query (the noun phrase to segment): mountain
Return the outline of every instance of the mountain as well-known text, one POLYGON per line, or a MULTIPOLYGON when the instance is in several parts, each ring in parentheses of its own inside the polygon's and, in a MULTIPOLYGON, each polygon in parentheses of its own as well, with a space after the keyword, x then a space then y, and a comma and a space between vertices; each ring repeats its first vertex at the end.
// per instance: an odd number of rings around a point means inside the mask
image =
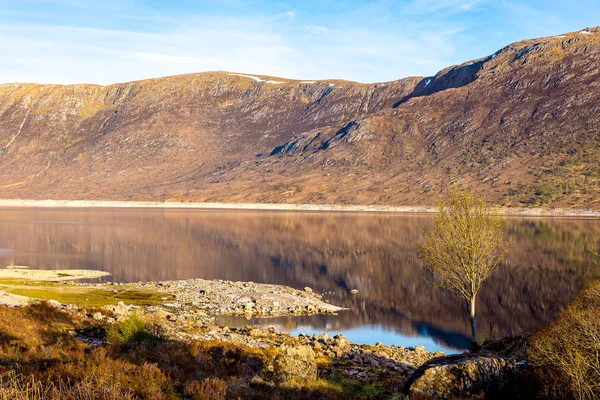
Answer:
POLYGON ((367 84, 336 80, 310 82, 226 72, 199 73, 106 86, 14 84, 0 85, 0 186, 3 198, 314 203, 414 205, 433 204, 437 195, 453 183, 465 184, 499 204, 510 206, 552 206, 600 209, 600 29, 596 28, 512 44, 487 57, 445 69, 433 77, 412 77, 391 82, 367 84))

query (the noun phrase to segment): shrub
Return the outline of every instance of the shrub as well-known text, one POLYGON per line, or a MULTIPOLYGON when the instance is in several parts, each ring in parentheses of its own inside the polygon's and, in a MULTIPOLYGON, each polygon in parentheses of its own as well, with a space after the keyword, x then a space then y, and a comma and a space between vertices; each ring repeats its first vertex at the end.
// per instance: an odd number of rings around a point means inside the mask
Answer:
POLYGON ((222 400, 226 399, 227 393, 227 383, 221 379, 217 378, 207 378, 201 382, 193 381, 188 382, 185 387, 185 394, 193 399, 204 400, 222 400))
POLYGON ((108 343, 113 344, 129 345, 138 344, 142 342, 148 342, 153 343, 157 342, 159 338, 155 333, 155 329, 147 323, 145 319, 138 314, 134 313, 122 321, 107 328, 107 339, 108 343))
POLYGON ((540 367, 537 371, 541 379, 542 386, 548 396, 563 398, 592 399, 600 398, 600 281, 591 284, 576 298, 554 323, 547 328, 537 333, 531 338, 528 354, 530 360, 534 366, 540 367))
POLYGON ((545 183, 540 183, 535 186, 534 193, 537 199, 537 203, 540 205, 546 204, 551 202, 558 198, 562 193, 561 189, 555 185, 547 182, 543 182, 545 183))

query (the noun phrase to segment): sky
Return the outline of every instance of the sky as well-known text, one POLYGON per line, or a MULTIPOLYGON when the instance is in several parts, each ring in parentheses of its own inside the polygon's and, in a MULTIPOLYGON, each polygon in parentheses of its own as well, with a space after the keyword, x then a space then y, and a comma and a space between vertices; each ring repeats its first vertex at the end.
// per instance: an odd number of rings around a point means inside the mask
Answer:
POLYGON ((75 83, 108 84, 178 74, 221 70, 307 80, 320 79, 343 79, 364 82, 390 81, 410 76, 429 76, 446 67, 491 54, 508 44, 524 39, 554 35, 600 25, 600 0, 372 0, 306 0, 284 1, 246 0, 0 0, 0 83, 25 82, 70 84, 75 83))

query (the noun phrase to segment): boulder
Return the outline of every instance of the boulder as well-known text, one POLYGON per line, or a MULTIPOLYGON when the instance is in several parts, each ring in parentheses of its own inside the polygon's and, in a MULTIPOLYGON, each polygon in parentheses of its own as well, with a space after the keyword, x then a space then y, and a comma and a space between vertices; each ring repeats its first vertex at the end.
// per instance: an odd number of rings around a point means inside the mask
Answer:
POLYGON ((436 399, 457 398, 455 397, 466 398, 479 395, 501 387, 510 382, 519 372, 519 367, 515 360, 501 357, 476 354, 461 354, 434 358, 419 367, 411 376, 405 387, 405 392, 409 395, 436 399))
POLYGON ((285 383, 295 381, 313 381, 317 379, 317 371, 316 356, 311 346, 302 346, 293 346, 282 348, 263 372, 263 376, 266 380, 278 383, 285 383))
POLYGON ((127 313, 129 312, 127 307, 124 302, 120 301, 113 309, 113 313, 116 315, 120 315, 121 316, 129 314, 127 313))
POLYGON ((46 305, 51 308, 60 308, 62 307, 61 303, 55 300, 51 299, 45 302, 46 305))

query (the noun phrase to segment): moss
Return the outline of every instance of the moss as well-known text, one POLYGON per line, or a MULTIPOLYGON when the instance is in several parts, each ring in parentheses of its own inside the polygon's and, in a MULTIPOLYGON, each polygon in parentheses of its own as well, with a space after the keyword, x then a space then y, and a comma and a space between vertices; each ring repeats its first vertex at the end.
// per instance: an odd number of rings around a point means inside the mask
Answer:
POLYGON ((121 301, 131 305, 144 306, 161 304, 166 300, 174 299, 171 295, 144 289, 130 288, 125 287, 113 290, 101 288, 95 288, 47 283, 41 283, 34 286, 26 285, 6 288, 8 292, 13 294, 20 295, 43 300, 48 300, 52 299, 65 304, 74 304, 92 307, 98 307, 115 304, 121 301))
POLYGON ((370 399, 389 399, 398 394, 390 391, 385 382, 381 382, 363 383, 357 380, 346 377, 339 373, 333 373, 327 381, 332 386, 340 389, 344 394, 369 398, 370 399))

